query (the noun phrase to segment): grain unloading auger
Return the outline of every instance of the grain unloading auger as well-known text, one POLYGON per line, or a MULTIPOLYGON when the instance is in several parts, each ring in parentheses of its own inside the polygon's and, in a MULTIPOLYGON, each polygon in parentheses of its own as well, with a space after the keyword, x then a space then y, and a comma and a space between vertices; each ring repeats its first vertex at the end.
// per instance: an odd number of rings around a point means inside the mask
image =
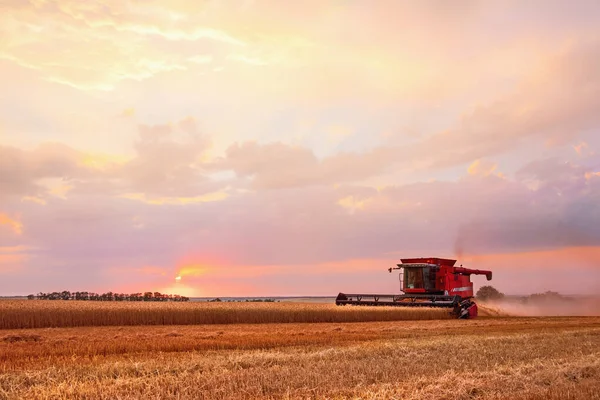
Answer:
POLYGON ((437 258, 411 258, 409 259, 401 259, 401 264, 387 270, 391 273, 394 270, 400 270, 399 276, 401 291, 405 293, 399 295, 389 294, 357 294, 339 293, 336 299, 336 305, 396 306, 401 307, 428 307, 451 308, 451 314, 460 319, 475 318, 477 314, 477 306, 473 299, 473 284, 470 280, 470 275, 485 275, 488 281, 492 279, 492 271, 476 270, 460 267, 455 267, 456 260, 437 258))

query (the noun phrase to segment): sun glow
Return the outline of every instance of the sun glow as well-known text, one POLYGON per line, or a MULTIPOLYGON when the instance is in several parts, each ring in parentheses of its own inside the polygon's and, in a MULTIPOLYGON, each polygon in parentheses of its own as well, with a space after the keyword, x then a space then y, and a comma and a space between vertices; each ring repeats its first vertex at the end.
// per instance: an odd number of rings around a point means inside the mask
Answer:
POLYGON ((166 287, 162 287, 158 289, 161 293, 170 294, 177 294, 182 296, 193 297, 200 297, 205 294, 199 288, 191 286, 187 286, 183 283, 178 283, 176 284, 170 285, 166 287))
POLYGON ((175 279, 180 281, 183 276, 188 276, 195 277, 203 275, 208 271, 208 267, 204 265, 196 264, 186 265, 180 268, 177 275, 175 279))

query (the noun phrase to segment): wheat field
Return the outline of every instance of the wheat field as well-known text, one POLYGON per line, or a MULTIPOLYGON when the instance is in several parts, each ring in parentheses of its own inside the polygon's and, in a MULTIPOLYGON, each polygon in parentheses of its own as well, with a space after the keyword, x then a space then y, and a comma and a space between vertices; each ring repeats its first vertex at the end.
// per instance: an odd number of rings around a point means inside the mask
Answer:
POLYGON ((95 326, 167 325, 226 324, 257 323, 342 322, 449 319, 449 309, 379 307, 367 307, 337 306, 332 304, 280 303, 225 303, 201 302, 179 303, 149 302, 106 302, 43 300, 2 300, 0 304, 0 329, 95 326))
POLYGON ((203 399, 207 400, 228 399, 410 399, 474 400, 600 399, 600 317, 508 317, 491 313, 474 320, 448 319, 447 310, 373 307, 338 307, 328 304, 256 303, 103 303, 102 302, 36 301, 0 301, 0 400, 27 399, 203 399))

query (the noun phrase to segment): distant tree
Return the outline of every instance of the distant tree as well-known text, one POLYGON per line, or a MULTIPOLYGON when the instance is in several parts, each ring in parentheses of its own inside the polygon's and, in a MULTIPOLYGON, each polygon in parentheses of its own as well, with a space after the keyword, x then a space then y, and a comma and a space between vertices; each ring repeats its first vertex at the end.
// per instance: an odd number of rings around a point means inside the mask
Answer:
POLYGON ((501 299, 504 298, 504 294, 500 292, 492 286, 483 286, 477 291, 476 295, 477 299, 484 301, 496 301, 501 299))
MULTIPOLYGON (((188 297, 175 294, 163 294, 159 292, 149 292, 128 294, 108 292, 101 294, 93 292, 75 292, 64 291, 60 292, 51 292, 49 293, 39 292, 35 295, 31 294, 26 297, 31 300, 37 299, 42 300, 78 300, 101 301, 157 301, 170 302, 168 301, 182 302, 189 301, 188 297)), ((216 299, 216 301, 221 301, 220 299, 216 299)))
POLYGON ((529 296, 524 300, 527 302, 535 303, 544 302, 563 302, 570 299, 557 292, 551 291, 547 291, 544 293, 536 293, 529 296))

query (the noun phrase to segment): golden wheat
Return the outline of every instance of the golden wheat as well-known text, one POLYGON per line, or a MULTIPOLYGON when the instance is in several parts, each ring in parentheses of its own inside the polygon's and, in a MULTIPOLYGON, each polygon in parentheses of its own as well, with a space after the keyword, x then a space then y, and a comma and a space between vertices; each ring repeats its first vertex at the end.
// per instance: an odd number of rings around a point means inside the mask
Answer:
POLYGON ((0 329, 93 326, 224 324, 257 323, 332 322, 350 322, 441 319, 450 318, 448 309, 380 307, 360 307, 346 306, 340 307, 330 304, 284 303, 218 303, 196 302, 184 303, 142 302, 105 302, 42 300, 0 300, 0 329))

